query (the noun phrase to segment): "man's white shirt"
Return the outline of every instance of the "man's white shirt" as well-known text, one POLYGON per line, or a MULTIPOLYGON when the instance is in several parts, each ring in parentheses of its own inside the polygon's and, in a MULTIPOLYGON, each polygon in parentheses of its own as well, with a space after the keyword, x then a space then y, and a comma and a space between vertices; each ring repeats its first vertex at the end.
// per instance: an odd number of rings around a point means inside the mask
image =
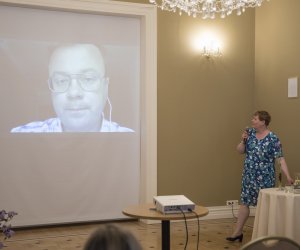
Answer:
MULTIPOLYGON (((11 130, 11 133, 38 133, 59 132, 63 132, 61 122, 59 118, 51 118, 44 121, 39 121, 31 122, 27 124, 16 127, 11 130)), ((111 122, 105 119, 103 119, 102 124, 102 126, 99 132, 135 132, 131 129, 126 127, 121 126, 115 122, 111 122)))

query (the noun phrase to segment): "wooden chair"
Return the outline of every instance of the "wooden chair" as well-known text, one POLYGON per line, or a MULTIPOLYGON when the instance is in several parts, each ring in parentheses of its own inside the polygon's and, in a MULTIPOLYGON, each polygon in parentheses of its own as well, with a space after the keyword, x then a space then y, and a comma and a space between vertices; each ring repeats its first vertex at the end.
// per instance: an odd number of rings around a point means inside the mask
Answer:
POLYGON ((240 248, 240 250, 300 250, 300 245, 296 242, 293 240, 286 237, 278 236, 263 236, 265 237, 261 237, 249 242, 240 248))

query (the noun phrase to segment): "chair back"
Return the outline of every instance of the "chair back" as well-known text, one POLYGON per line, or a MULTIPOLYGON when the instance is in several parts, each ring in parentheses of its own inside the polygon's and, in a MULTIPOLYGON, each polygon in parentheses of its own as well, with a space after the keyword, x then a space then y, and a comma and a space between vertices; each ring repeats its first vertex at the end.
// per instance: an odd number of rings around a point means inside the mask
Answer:
POLYGON ((300 250, 300 245, 296 242, 293 240, 286 237, 278 236, 263 236, 265 237, 261 237, 249 242, 243 246, 240 250, 300 250))

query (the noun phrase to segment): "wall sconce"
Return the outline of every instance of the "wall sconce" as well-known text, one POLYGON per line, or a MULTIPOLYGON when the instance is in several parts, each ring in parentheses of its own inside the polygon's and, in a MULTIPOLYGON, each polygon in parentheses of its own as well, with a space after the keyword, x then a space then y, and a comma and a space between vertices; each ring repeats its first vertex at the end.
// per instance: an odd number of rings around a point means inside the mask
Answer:
POLYGON ((194 49, 200 53, 200 55, 206 57, 207 59, 215 57, 221 57, 222 55, 221 49, 221 45, 215 34, 213 34, 210 32, 205 32, 207 33, 202 33, 202 35, 197 35, 193 40, 194 49))
POLYGON ((221 50, 220 52, 220 47, 219 43, 215 40, 209 40, 211 41, 206 41, 202 44, 201 49, 201 55, 204 56, 209 59, 209 58, 214 57, 221 57, 222 55, 221 50))

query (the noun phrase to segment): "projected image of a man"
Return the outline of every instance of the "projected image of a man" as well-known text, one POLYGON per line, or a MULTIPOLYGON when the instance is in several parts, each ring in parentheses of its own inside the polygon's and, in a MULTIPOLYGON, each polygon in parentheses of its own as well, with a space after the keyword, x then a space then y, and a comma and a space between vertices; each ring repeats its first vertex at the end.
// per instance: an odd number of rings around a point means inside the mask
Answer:
POLYGON ((51 93, 53 107, 57 116, 41 122, 34 122, 12 129, 11 132, 134 132, 131 129, 119 126, 117 123, 105 119, 103 113, 106 103, 110 104, 108 98, 108 79, 105 75, 105 67, 103 58, 101 52, 95 45, 89 44, 76 44, 68 46, 60 47, 55 50, 50 58, 49 67, 49 78, 48 82, 51 93))

